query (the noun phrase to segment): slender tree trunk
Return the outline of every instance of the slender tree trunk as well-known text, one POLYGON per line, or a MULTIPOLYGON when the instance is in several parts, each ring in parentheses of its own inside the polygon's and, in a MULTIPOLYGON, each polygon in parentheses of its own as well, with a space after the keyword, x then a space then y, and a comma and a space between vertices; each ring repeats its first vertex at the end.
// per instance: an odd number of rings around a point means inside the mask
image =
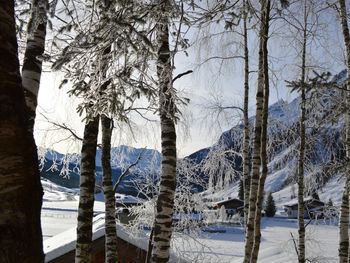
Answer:
POLYGON ((260 44, 259 50, 258 77, 258 84, 256 96, 256 115, 254 129, 252 169, 251 181, 250 186, 248 219, 247 223, 246 236, 245 250, 244 263, 249 263, 251 260, 254 242, 255 224, 255 218, 257 205, 258 191, 259 181, 261 162, 261 138, 263 117, 262 112, 263 114, 264 88, 265 84, 264 79, 264 42, 267 41, 266 29, 264 17, 268 16, 268 8, 270 5, 270 0, 262 0, 261 3, 261 17, 259 38, 260 44))
MULTIPOLYGON (((339 0, 340 10, 340 16, 343 33, 344 41, 346 49, 347 61, 347 72, 348 76, 346 84, 347 93, 346 96, 346 104, 347 104, 345 116, 346 126, 346 155, 347 161, 349 161, 350 155, 350 77, 350 37, 347 18, 347 10, 345 0, 339 0)), ((348 174, 347 179, 345 185, 342 199, 340 216, 339 229, 339 262, 342 263, 348 262, 349 258, 349 200, 349 189, 350 177, 348 174)))
POLYGON ((115 197, 113 187, 111 163, 110 165, 111 158, 110 154, 111 148, 111 138, 113 126, 113 121, 109 118, 103 115, 101 116, 102 130, 102 157, 103 179, 103 188, 105 199, 105 211, 106 215, 105 220, 105 263, 113 263, 117 262, 117 232, 116 228, 115 207, 115 197))
POLYGON ((262 165, 260 180, 259 178, 258 194, 256 206, 255 222, 254 237, 254 244, 251 259, 251 263, 257 263, 258 256, 261 240, 261 216, 262 208, 264 197, 264 187, 268 172, 268 168, 267 166, 268 162, 267 155, 267 139, 268 117, 269 95, 269 83, 268 60, 268 49, 267 44, 268 40, 270 16, 270 0, 268 0, 266 4, 266 11, 263 15, 264 32, 263 45, 263 62, 264 94, 263 108, 262 119, 261 142, 261 150, 260 154, 261 158, 261 167, 262 165))
POLYGON ((305 144, 306 136, 305 132, 306 110, 305 108, 306 104, 305 89, 306 67, 306 55, 307 33, 307 13, 306 0, 304 0, 304 20, 303 37, 302 54, 301 77, 301 86, 300 111, 301 109, 300 118, 300 143, 299 148, 298 171, 298 240, 299 238, 298 247, 298 263, 305 263, 305 234, 304 211, 304 173, 305 151, 305 144))
POLYGON ((43 55, 45 48, 45 43, 47 19, 47 7, 48 3, 47 0, 32 0, 32 11, 29 23, 28 32, 28 36, 22 70, 22 83, 24 90, 25 97, 29 118, 28 128, 33 134, 33 131, 36 113, 37 101, 40 83, 40 79, 42 70, 42 60, 39 58, 43 55))
POLYGON ((247 5, 246 0, 243 1, 244 17, 243 21, 244 31, 244 90, 244 105, 243 112, 244 130, 243 135, 244 139, 243 144, 243 179, 244 201, 244 221, 246 226, 248 215, 249 202, 250 174, 249 145, 250 138, 249 133, 249 120, 248 116, 249 92, 249 56, 248 43, 247 20, 247 5))
POLYGON ((148 245, 147 253, 145 263, 149 263, 151 262, 151 258, 153 247, 153 245, 152 240, 153 242, 154 227, 152 227, 149 240, 148 245))
POLYGON ((33 135, 27 129, 28 121, 20 73, 17 52, 17 45, 14 14, 14 1, 8 0, 1 2, 0 9, 0 87, 0 198, 0 262, 22 262, 26 263, 37 262, 44 262, 40 216, 43 193, 40 180, 37 151, 33 135))
POLYGON ((159 193, 157 201, 154 229, 152 257, 152 262, 168 262, 170 254, 170 244, 172 232, 172 220, 174 204, 174 200, 176 187, 176 163, 177 159, 176 150, 175 110, 172 83, 172 75, 171 58, 169 46, 169 20, 168 16, 170 11, 170 4, 169 0, 159 0, 161 16, 156 25, 157 33, 158 54, 157 63, 157 71, 159 86, 159 105, 161 128, 161 138, 162 156, 161 175, 159 193))
POLYGON ((92 230, 93 210, 94 200, 95 178, 95 158, 96 154, 97 140, 99 121, 99 117, 95 117, 86 123, 84 133, 83 143, 81 153, 81 164, 80 171, 81 169, 80 182, 80 192, 78 214, 77 237, 75 261, 77 263, 91 263, 92 235, 92 230))

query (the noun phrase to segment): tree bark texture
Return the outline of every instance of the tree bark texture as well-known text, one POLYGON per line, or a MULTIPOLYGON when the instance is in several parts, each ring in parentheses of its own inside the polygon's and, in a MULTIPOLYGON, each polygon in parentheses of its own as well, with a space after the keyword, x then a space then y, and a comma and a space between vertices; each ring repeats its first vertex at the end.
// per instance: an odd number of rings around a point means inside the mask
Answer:
POLYGON ((93 210, 94 200, 95 178, 95 158, 96 154, 97 140, 99 121, 99 117, 95 117, 86 123, 84 132, 83 143, 81 152, 80 183, 80 192, 78 212, 77 239, 75 261, 77 263, 91 263, 92 236, 92 230, 93 210))
POLYGON ((176 163, 177 159, 176 150, 175 110, 172 83, 172 76, 171 57, 169 45, 169 20, 168 15, 170 11, 170 4, 169 0, 159 1, 161 16, 156 26, 157 34, 158 53, 157 62, 157 71, 159 86, 159 106, 161 129, 161 142, 162 156, 161 175, 159 193, 156 206, 156 214, 155 218, 152 257, 152 262, 168 262, 170 254, 170 246, 172 231, 172 220, 174 205, 174 201, 176 185, 176 163))
POLYGON ((47 0, 32 0, 32 9, 28 31, 28 36, 22 70, 22 80, 29 119, 28 128, 33 134, 39 88, 42 69, 42 60, 41 58, 45 50, 45 43, 47 19, 47 8, 48 4, 47 0))
POLYGON ((249 202, 250 178, 250 170, 249 147, 250 138, 249 131, 249 120, 248 116, 249 98, 249 54, 248 43, 247 20, 247 5, 246 0, 243 1, 244 17, 243 21, 244 31, 244 105, 243 112, 244 128, 243 135, 244 139, 243 144, 243 178, 244 200, 244 221, 246 226, 248 216, 249 202))
POLYGON ((117 262, 117 234, 115 212, 115 197, 113 188, 111 163, 111 140, 113 125, 113 121, 109 118, 103 115, 101 116, 102 132, 102 158, 103 180, 103 188, 105 199, 105 260, 106 263, 113 263, 117 262))
POLYGON ((263 125, 264 90, 265 84, 264 73, 264 47, 267 42, 268 35, 266 35, 266 27, 265 18, 268 17, 270 2, 269 0, 261 1, 261 17, 259 39, 259 52, 258 75, 258 84, 256 96, 256 115, 254 129, 253 150, 251 178, 249 200, 249 209, 246 233, 246 237, 244 263, 251 263, 252 255, 254 244, 254 239, 256 223, 256 217, 257 203, 259 183, 261 162, 261 148, 262 144, 261 137, 263 125))
POLYGON ((264 25, 263 51, 263 64, 264 92, 263 108, 262 119, 261 142, 261 153, 260 151, 262 169, 261 170, 261 175, 259 179, 258 194, 256 205, 255 223, 254 236, 254 244, 251 259, 251 263, 256 263, 258 258, 261 240, 261 216, 262 208, 264 197, 264 187, 268 172, 267 145, 268 112, 269 102, 269 83, 268 60, 268 48, 267 46, 269 30, 270 14, 270 0, 267 0, 265 12, 263 13, 262 22, 264 25))
POLYGON ((28 121, 23 90, 19 70, 19 63, 17 53, 17 44, 14 14, 14 0, 1 1, 0 10, 0 122, 0 217, 0 262, 22 262, 26 263, 39 262, 44 262, 40 216, 43 192, 40 180, 37 151, 33 135, 27 131, 28 121))
POLYGON ((304 0, 304 24, 303 33, 302 52, 301 75, 300 114, 300 125, 299 129, 300 135, 299 156, 298 163, 298 263, 305 263, 305 233, 304 210, 305 212, 304 203, 304 173, 305 151, 305 147, 306 135, 305 131, 306 111, 305 81, 306 75, 306 55, 307 33, 307 11, 306 0, 304 0))
MULTIPOLYGON (((347 93, 346 96, 346 103, 347 105, 345 114, 346 130, 346 155, 347 161, 349 161, 350 155, 350 81, 349 77, 350 73, 350 37, 348 24, 347 17, 347 10, 345 0, 339 0, 340 17, 346 51, 346 56, 347 70, 348 76, 346 84, 347 93)), ((347 175, 346 181, 342 198, 339 226, 339 262, 342 263, 348 262, 349 258, 349 199, 349 191, 350 175, 347 175)))

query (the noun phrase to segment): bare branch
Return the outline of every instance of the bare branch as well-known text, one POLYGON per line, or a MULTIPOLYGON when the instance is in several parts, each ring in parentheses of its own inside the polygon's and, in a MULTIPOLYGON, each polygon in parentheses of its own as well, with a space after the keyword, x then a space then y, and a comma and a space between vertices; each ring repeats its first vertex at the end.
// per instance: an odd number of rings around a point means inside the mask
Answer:
POLYGON ((131 168, 137 165, 141 159, 142 155, 145 150, 146 149, 143 149, 138 156, 134 162, 135 163, 133 163, 127 167, 125 171, 122 173, 118 179, 118 180, 115 184, 113 188, 113 190, 115 193, 117 189, 121 182, 124 178, 125 177, 129 174, 131 168))
POLYGON ((179 74, 172 80, 172 84, 173 83, 178 79, 186 75, 193 73, 193 70, 189 70, 187 71, 179 74))

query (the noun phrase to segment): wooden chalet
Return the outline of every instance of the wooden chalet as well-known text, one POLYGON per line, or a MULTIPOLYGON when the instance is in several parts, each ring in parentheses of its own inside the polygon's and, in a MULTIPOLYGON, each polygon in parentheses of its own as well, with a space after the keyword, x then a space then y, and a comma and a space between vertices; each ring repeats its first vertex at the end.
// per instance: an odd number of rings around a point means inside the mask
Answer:
MULTIPOLYGON (((138 247, 121 238, 117 238, 117 244, 118 262, 123 263, 144 263, 146 258, 147 252, 141 248, 138 247)), ((93 241, 92 246, 92 263, 105 263, 105 236, 103 236, 93 241)), ((70 263, 75 261, 75 248, 66 253, 46 262, 55 263, 70 263)))
POLYGON ((222 206, 224 206, 227 214, 229 215, 233 215, 239 213, 243 213, 244 203, 242 200, 236 198, 232 198, 230 199, 224 200, 216 203, 214 206, 214 208, 219 209, 221 209, 222 206))
MULTIPOLYGON (((320 211, 324 209, 325 203, 319 200, 311 198, 305 198, 304 200, 305 210, 304 214, 304 218, 308 218, 313 217, 315 213, 320 211)), ((284 204, 284 210, 288 217, 289 218, 297 218, 298 216, 298 201, 299 200, 295 199, 289 202, 284 204)))
MULTIPOLYGON (((136 237, 125 227, 117 223, 117 241, 118 263, 144 263, 146 259, 148 246, 148 242, 149 236, 143 235, 136 237)), ((76 229, 75 227, 45 240, 43 244, 45 256, 45 262, 54 263, 74 263, 75 259, 76 233, 76 229)), ((94 218, 93 226, 92 259, 92 263, 105 263, 105 230, 104 226, 105 218, 105 214, 100 214, 94 218)), ((189 263, 184 259, 178 257, 171 253, 170 258, 170 262, 189 263)))
MULTIPOLYGON (((74 227, 51 238, 44 241, 45 262, 56 263, 74 263, 76 240, 76 228, 74 227)), ((145 235, 144 238, 136 238, 121 225, 117 224, 117 249, 119 258, 118 262, 123 263, 141 263, 145 262, 147 251, 148 239, 145 235)), ((101 214, 94 218, 93 226, 92 259, 92 263, 105 263, 105 231, 104 227, 105 215, 101 214)))

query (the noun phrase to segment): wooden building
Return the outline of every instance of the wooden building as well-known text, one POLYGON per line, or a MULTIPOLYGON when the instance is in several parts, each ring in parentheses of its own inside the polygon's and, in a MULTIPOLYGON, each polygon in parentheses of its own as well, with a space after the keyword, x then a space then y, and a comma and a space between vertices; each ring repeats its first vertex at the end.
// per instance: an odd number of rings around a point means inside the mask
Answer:
MULTIPOLYGON (((310 198, 305 198, 304 200, 305 210, 304 214, 304 218, 309 218, 313 216, 316 211, 319 211, 323 209, 325 205, 322 201, 310 198)), ((298 201, 299 200, 295 199, 289 202, 284 204, 284 210, 288 217, 289 218, 297 218, 298 216, 298 201)))
POLYGON ((236 198, 232 198, 230 199, 224 200, 216 203, 214 207, 214 208, 219 209, 221 209, 222 206, 224 206, 227 214, 229 215, 233 215, 239 213, 243 213, 244 203, 242 200, 236 198))
MULTIPOLYGON (((117 243, 118 257, 118 263, 144 263, 146 258, 147 252, 144 250, 118 237, 117 243)), ((92 263, 105 263, 105 237, 103 236, 93 241, 92 248, 92 263)), ((74 263, 75 253, 75 249, 68 252, 53 259, 46 262, 55 263, 74 263)))

